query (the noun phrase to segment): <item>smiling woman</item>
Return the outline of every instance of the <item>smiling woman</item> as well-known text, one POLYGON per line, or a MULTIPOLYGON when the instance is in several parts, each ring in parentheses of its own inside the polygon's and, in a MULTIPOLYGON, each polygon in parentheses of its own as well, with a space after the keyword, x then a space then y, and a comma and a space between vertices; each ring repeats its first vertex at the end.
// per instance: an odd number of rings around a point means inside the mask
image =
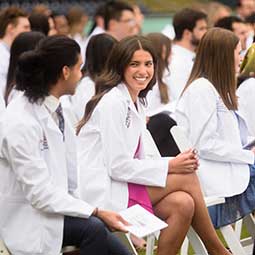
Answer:
POLYGON ((141 90, 144 90, 147 86, 149 81, 150 81, 154 74, 154 69, 153 60, 151 55, 148 51, 144 51, 141 46, 141 49, 134 52, 134 54, 129 64, 124 73, 124 80, 132 99, 135 102, 141 90))
POLYGON ((142 36, 132 36, 124 39, 115 45, 108 59, 106 71, 96 80, 96 94, 87 104, 84 116, 78 127, 78 149, 80 188, 82 198, 101 207, 119 211, 136 204, 140 204, 144 208, 167 222, 169 226, 161 232, 158 245, 158 255, 176 255, 192 222, 193 226, 204 242, 211 255, 230 255, 221 244, 211 223, 195 171, 199 164, 197 155, 194 150, 190 149, 169 160, 169 158, 146 158, 144 149, 146 136, 148 135, 143 107, 145 103, 145 97, 156 81, 156 74, 157 58, 153 47, 148 39, 142 36))
POLYGON ((115 46, 106 64, 106 70, 95 80, 96 86, 96 95, 88 102, 83 119, 80 121, 77 131, 78 134, 82 127, 89 119, 97 104, 105 94, 115 87, 124 82, 128 89, 132 87, 141 82, 135 92, 133 102, 137 101, 137 98, 145 104, 144 99, 150 89, 151 90, 156 81, 154 70, 157 63, 157 58, 154 49, 148 39, 142 36, 131 36, 121 40, 121 42, 115 46))

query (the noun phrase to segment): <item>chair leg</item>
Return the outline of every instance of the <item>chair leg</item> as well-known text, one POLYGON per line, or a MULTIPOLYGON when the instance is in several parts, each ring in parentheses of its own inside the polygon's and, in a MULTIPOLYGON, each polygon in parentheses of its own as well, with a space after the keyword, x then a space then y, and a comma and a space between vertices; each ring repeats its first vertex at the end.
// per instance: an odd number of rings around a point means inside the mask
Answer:
POLYGON ((181 248, 180 251, 180 255, 188 255, 188 251, 189 241, 187 237, 188 236, 186 236, 183 243, 181 248))
POLYGON ((255 220, 253 215, 251 214, 247 215, 243 218, 243 221, 248 231, 252 237, 253 240, 255 240, 255 220))
POLYGON ((208 255, 208 253, 203 243, 195 231, 192 227, 190 227, 188 232, 187 234, 189 241, 190 242, 192 246, 194 251, 195 251, 195 254, 204 255, 208 255))
POLYGON ((66 255, 79 255, 80 253, 80 252, 79 248, 78 248, 74 246, 66 246, 62 248, 61 254, 66 255))
POLYGON ((241 237, 241 233, 243 222, 242 218, 241 220, 237 221, 235 224, 235 232, 238 238, 240 239, 241 237))
POLYGON ((146 255, 153 255, 154 251, 155 240, 155 236, 152 234, 153 235, 149 235, 147 238, 146 253, 146 255))
POLYGON ((236 234, 231 225, 226 225, 228 226, 221 227, 220 230, 228 246, 233 254, 234 255, 246 255, 246 254, 243 247, 242 246, 239 239, 236 234))
POLYGON ((3 255, 11 255, 8 250, 3 241, 0 239, 0 254, 3 255))

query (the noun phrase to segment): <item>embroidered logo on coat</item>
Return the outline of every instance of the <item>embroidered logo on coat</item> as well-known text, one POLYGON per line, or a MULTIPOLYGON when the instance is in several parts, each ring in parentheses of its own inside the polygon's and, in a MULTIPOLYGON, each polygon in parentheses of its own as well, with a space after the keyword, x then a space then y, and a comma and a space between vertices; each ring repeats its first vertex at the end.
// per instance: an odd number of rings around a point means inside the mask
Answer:
POLYGON ((50 149, 49 148, 46 136, 44 135, 46 134, 43 134, 43 138, 44 139, 40 140, 40 150, 42 151, 50 149))
POLYGON ((131 123, 131 110, 129 106, 128 105, 128 109, 126 118, 125 123, 127 128, 129 128, 131 123))

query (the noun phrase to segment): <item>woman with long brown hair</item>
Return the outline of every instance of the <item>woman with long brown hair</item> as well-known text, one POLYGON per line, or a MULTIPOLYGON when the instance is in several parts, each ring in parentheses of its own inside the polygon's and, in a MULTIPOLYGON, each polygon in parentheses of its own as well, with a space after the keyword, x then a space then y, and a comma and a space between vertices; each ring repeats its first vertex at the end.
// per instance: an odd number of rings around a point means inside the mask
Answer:
POLYGON ((169 131, 176 123, 173 118, 173 114, 175 103, 171 99, 170 85, 166 82, 170 80, 165 78, 170 75, 168 67, 170 62, 171 56, 171 40, 166 36, 161 33, 151 33, 146 36, 152 44, 156 52, 158 60, 157 69, 157 75, 156 73, 157 82, 152 89, 148 94, 146 98, 147 100, 146 114, 149 118, 148 119, 147 127, 151 134, 156 144, 161 156, 175 156, 180 152, 170 132, 169 131))
POLYGON ((80 179, 80 189, 82 198, 89 201, 93 204, 98 204, 103 208, 110 208, 117 211, 122 210, 135 204, 139 204, 168 223, 168 227, 161 231, 158 244, 158 255, 176 255, 191 224, 203 241, 211 255, 226 255, 230 254, 220 242, 210 220, 200 187, 196 172, 199 163, 195 152, 191 149, 186 151, 171 159, 167 158, 159 158, 155 159, 145 158, 144 141, 146 129, 145 115, 143 110, 144 100, 148 91, 155 84, 157 59, 156 54, 149 40, 142 36, 132 36, 124 39, 115 45, 107 62, 107 69, 98 79, 96 83, 96 94, 87 104, 85 114, 78 128, 80 179))
POLYGON ((171 55, 171 40, 166 36, 161 33, 151 33, 146 36, 151 42, 156 52, 158 60, 157 68, 157 72, 156 79, 157 77, 157 82, 153 88, 148 94, 147 98, 149 111, 154 111, 163 106, 168 104, 170 101, 170 92, 168 84, 164 81, 164 76, 169 73, 169 69, 168 69, 170 57, 171 55))
POLYGON ((225 197, 226 203, 208 208, 210 213, 213 223, 216 228, 232 223, 243 217, 251 212, 255 209, 255 173, 254 160, 255 148, 253 147, 244 149, 247 139, 247 127, 243 118, 238 111, 238 102, 236 94, 236 75, 239 71, 241 45, 239 39, 230 31, 219 28, 213 28, 208 31, 202 39, 198 48, 195 62, 188 82, 184 90, 177 106, 176 115, 178 125, 182 126, 186 132, 192 144, 198 151, 200 159, 200 165, 198 173, 206 196, 214 196, 225 197))

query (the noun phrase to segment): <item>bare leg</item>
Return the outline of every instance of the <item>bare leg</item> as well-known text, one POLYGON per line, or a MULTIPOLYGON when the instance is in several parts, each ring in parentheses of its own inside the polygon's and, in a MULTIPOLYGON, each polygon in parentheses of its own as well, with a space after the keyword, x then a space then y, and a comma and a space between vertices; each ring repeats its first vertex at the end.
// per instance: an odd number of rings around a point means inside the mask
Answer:
MULTIPOLYGON (((190 195, 194 202, 194 214, 192 220, 192 225, 195 230, 198 234, 204 243, 208 251, 212 255, 231 255, 225 248, 219 239, 213 226, 210 219, 207 208, 204 201, 200 186, 199 181, 195 173, 190 174, 169 174, 167 180, 167 184, 165 188, 153 187, 147 187, 149 195, 151 199, 152 203, 155 207, 155 211, 158 216, 162 218, 162 214, 168 212, 162 212, 165 205, 157 206, 161 203, 164 202, 164 198, 169 196, 169 194, 173 194, 178 191, 182 191, 190 195)), ((168 238, 169 242, 173 243, 175 242, 179 243, 179 240, 176 241, 177 235, 169 231, 168 236, 163 238, 168 238)), ((172 218, 169 211, 168 216, 168 223, 172 224, 172 232, 175 227, 177 232, 180 225, 174 225, 172 222, 172 218)), ((159 255, 167 255, 171 253, 160 253, 162 251, 159 251, 159 255)), ((169 246, 168 249, 172 249, 169 246)))
POLYGON ((168 195, 158 202, 154 207, 155 214, 159 216, 163 219, 168 223, 168 227, 162 230, 160 236, 158 247, 158 255, 176 255, 178 252, 182 244, 186 234, 190 226, 194 213, 194 202, 192 197, 186 192, 178 191, 179 192, 174 192, 168 195))

